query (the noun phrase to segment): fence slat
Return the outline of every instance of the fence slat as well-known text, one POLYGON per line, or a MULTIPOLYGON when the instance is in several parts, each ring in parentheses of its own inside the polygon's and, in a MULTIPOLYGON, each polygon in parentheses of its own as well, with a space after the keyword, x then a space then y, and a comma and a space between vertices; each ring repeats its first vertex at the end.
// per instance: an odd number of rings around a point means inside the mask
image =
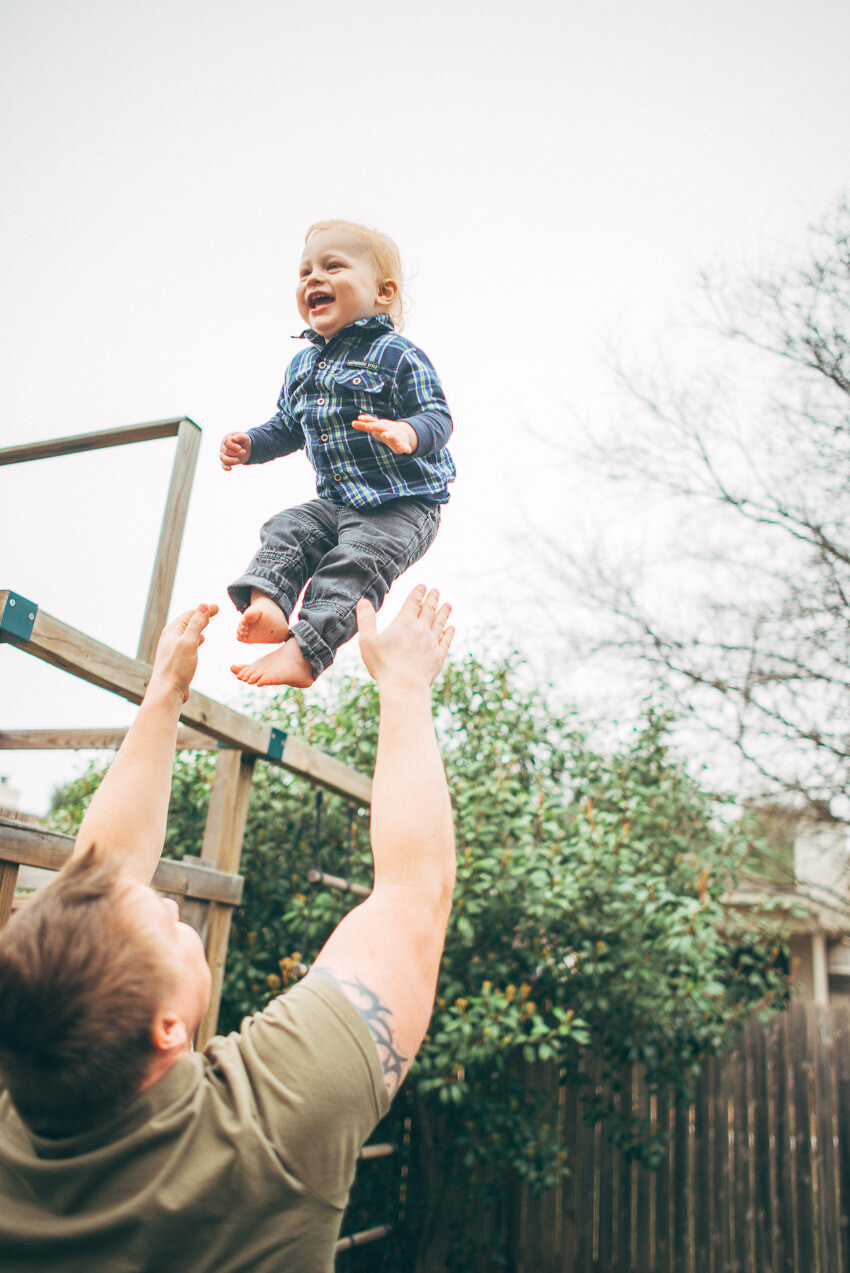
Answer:
POLYGON ((593 1273, 594 1259, 594 1234, 596 1218, 596 1146, 598 1123, 587 1118, 587 1103, 595 1093, 598 1064, 590 1062, 587 1069, 588 1084, 584 1091, 585 1099, 580 1101, 579 1112, 580 1141, 577 1157, 577 1187, 576 1202, 579 1227, 575 1268, 575 1273, 593 1273))
POLYGON ((810 1067, 806 1010, 803 1004, 792 1004, 789 1013, 789 1058, 794 1076, 793 1106, 794 1116, 795 1182, 797 1229, 797 1249, 798 1268, 819 1273, 816 1258, 816 1238, 814 1216, 813 1175, 811 1140, 811 1121, 809 1083, 810 1067))
POLYGON ((578 1154, 578 1144, 581 1128, 579 1117, 579 1089, 575 1080, 562 1084, 560 1096, 560 1111, 563 1145, 570 1167, 570 1172, 561 1185, 561 1228, 560 1269, 572 1269, 576 1266, 577 1250, 577 1226, 579 1218, 579 1200, 577 1192, 579 1185, 578 1154))
MULTIPOLYGON (((597 1247, 597 1267, 610 1270, 613 1265, 614 1239, 614 1227, 616 1212, 614 1193, 615 1179, 614 1150, 604 1122, 600 1126, 598 1187, 599 1213, 597 1247)), ((612 1097, 610 1085, 606 1080, 601 1089, 606 1106, 612 1097)))
POLYGON ((836 1154, 839 1196, 838 1225, 840 1250, 839 1269, 844 1273, 850 1273, 850 1011, 843 1006, 835 1015, 833 1041, 835 1058, 836 1084, 837 1126, 838 1137, 836 1154))
POLYGON ((792 1074, 788 1046, 788 1014, 784 1013, 772 1024, 771 1037, 773 1092, 775 1107, 775 1147, 776 1205, 774 1234, 775 1256, 777 1273, 795 1273, 795 1209, 792 1136, 791 1095, 792 1074))
POLYGON ((817 1191, 819 1206, 821 1267, 825 1270, 838 1269, 839 1263, 837 1218, 838 1214, 833 1115, 834 1111, 832 1063, 832 1041, 830 1025, 831 1014, 826 1007, 816 1007, 814 1013, 812 1039, 814 1063, 813 1068, 815 1111, 815 1125, 817 1141, 817 1191))
MULTIPOLYGON (((617 1197, 615 1261, 614 1267, 621 1273, 630 1273, 631 1267, 632 1227, 632 1162, 627 1153, 620 1149, 618 1156, 618 1167, 616 1175, 617 1197)), ((625 1074, 622 1088, 617 1099, 619 1110, 624 1119, 631 1119, 634 1097, 634 1070, 630 1067, 625 1074)))
POLYGON ((693 1188, 690 1201, 693 1216, 694 1238, 694 1257, 693 1266, 696 1273, 714 1273, 712 1257, 713 1209, 713 1193, 711 1185, 711 1109, 712 1077, 709 1061, 699 1078, 695 1094, 694 1111, 694 1159, 693 1188))
MULTIPOLYGON (((673 1273, 671 1264, 670 1223, 670 1185, 671 1173, 669 1147, 656 1173, 655 1244, 655 1273, 673 1273)), ((670 1108, 666 1092, 658 1091, 656 1098, 656 1122, 659 1130, 669 1132, 670 1124, 670 1108)))
POLYGON ((729 1158, 730 1152, 729 1129, 729 1084, 728 1061, 717 1058, 713 1067, 713 1123, 714 1129, 713 1152, 713 1173, 715 1204, 715 1228, 713 1234, 713 1262, 716 1273, 727 1273, 731 1263, 731 1246, 729 1192, 729 1158))
POLYGON ((746 1035, 746 1044, 752 1058, 752 1095, 751 1108, 753 1127, 753 1196, 755 1263, 756 1273, 773 1268, 773 1213, 771 1179, 770 1130, 770 1111, 768 1095, 768 1077, 764 1029, 754 1020, 749 1026, 746 1035))
MULTIPOLYGON (((635 1192, 636 1198, 636 1238, 634 1256, 634 1268, 641 1270, 649 1270, 654 1269, 652 1237, 652 1227, 654 1212, 654 1183, 655 1173, 645 1166, 637 1164, 635 1192)), ((638 1071, 636 1082, 637 1100, 637 1112, 643 1126, 649 1131, 651 1124, 650 1095, 642 1072, 638 1071)))

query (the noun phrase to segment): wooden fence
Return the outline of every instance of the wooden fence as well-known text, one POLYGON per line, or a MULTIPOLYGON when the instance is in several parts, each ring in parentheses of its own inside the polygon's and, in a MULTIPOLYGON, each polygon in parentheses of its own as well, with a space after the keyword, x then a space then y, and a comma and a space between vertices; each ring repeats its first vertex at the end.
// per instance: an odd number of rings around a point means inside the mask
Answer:
POLYGON ((555 1067, 531 1066, 529 1082, 549 1090, 575 1170, 561 1187, 536 1197, 521 1185, 500 1211, 501 1254, 480 1267, 523 1273, 850 1273, 850 1009, 797 1004, 765 1026, 749 1023, 731 1056, 708 1062, 692 1104, 672 1104, 646 1090, 638 1073, 627 1074, 619 1099, 671 1133, 668 1153, 655 1171, 639 1166, 613 1147, 602 1121, 587 1123, 583 1115, 589 1089, 560 1086, 555 1067))

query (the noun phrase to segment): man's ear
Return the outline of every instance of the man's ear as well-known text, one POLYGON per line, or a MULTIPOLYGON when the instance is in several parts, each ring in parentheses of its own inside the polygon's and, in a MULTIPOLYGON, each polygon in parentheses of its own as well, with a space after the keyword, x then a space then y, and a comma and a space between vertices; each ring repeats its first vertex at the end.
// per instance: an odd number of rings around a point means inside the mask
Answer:
POLYGON ((151 1037, 154 1048, 161 1052, 168 1052, 188 1046, 189 1040, 186 1025, 182 1018, 171 1012, 161 1011, 155 1016, 151 1029, 151 1037))

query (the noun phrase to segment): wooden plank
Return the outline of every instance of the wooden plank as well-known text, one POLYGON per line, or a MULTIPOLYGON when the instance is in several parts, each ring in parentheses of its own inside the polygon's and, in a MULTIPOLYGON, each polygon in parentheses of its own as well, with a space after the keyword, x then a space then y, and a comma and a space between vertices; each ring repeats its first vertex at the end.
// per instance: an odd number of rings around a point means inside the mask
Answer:
POLYGON ((4 926, 11 916, 18 874, 18 863, 0 861, 0 929, 4 926))
POLYGON ((742 1273, 751 1273, 752 1266, 750 1256, 751 1208, 749 1130, 749 1089, 746 1053, 743 1038, 739 1038, 731 1063, 732 1096, 734 1105, 733 1122, 732 1186, 730 1193, 732 1203, 734 1267, 742 1273))
MULTIPOLYGON (((652 1225, 654 1210, 654 1185, 655 1173, 640 1163, 637 1165, 635 1189, 636 1209, 636 1229, 634 1249, 634 1267, 640 1270, 653 1268, 652 1249, 652 1225)), ((651 1126, 651 1111, 650 1096, 642 1069, 636 1074, 636 1103, 638 1116, 642 1126, 648 1132, 651 1126)))
POLYGON ((176 451, 139 641, 136 657, 152 663, 160 634, 167 620, 200 443, 201 431, 194 422, 185 419, 180 421, 176 451))
POLYGON ((578 1207, 578 1139, 582 1129, 579 1119, 579 1089, 576 1080, 561 1083, 559 1106, 562 1140, 569 1167, 569 1173, 561 1183, 561 1269, 574 1269, 576 1260, 577 1226, 579 1222, 578 1207))
POLYGON ((790 1095, 794 1081, 790 1063, 788 1045, 788 1012, 783 1012, 771 1025, 770 1040, 772 1088, 775 1111, 775 1148, 776 1209, 773 1235, 776 1273, 795 1273, 795 1204, 792 1150, 792 1129, 790 1095))
POLYGON ((696 1085, 694 1096, 694 1151, 693 1190, 691 1196, 694 1236, 694 1255, 693 1266, 696 1273, 715 1273, 712 1266, 713 1200, 711 1181, 711 1079, 709 1071, 712 1061, 707 1059, 696 1085))
POLYGON ((753 1223, 756 1272, 774 1267, 773 1236, 773 1205, 771 1175, 771 1124, 768 1091, 768 1072, 764 1028, 754 1018, 747 1026, 746 1043, 752 1062, 752 1094, 750 1106, 753 1130, 753 1223))
POLYGON ((0 466, 65 455, 174 436, 178 433, 182 418, 138 424, 82 434, 73 435, 12 447, 0 448, 0 466))
POLYGON ((281 763, 282 767, 307 778, 332 791, 349 797, 359 806, 368 807, 370 803, 372 782, 370 777, 348 766, 297 737, 288 734, 285 742, 281 763))
MULTIPOLYGON (((127 727, 115 728, 105 728, 39 729, 9 731, 0 730, 0 750, 117 750, 127 733, 127 727)), ((177 732, 176 750, 214 750, 218 745, 217 741, 204 733, 181 726, 177 732)))
MULTIPOLYGON (((0 861, 58 871, 70 857, 75 838, 5 818, 0 818, 0 861)), ((221 872, 200 864, 160 859, 153 881, 154 886, 161 891, 184 897, 214 900, 230 906, 238 905, 241 900, 243 881, 240 876, 221 872)))
POLYGON ((692 1183, 690 1157, 690 1105, 684 1098, 679 1096, 674 1103, 674 1147, 673 1208, 673 1266, 677 1273, 690 1273, 691 1268, 690 1215, 690 1203, 692 1192, 692 1183))
POLYGON ((713 1066, 713 1158, 712 1173, 715 1202, 715 1224, 712 1236, 713 1244, 713 1266, 716 1273, 725 1273, 731 1265, 730 1182, 729 1057, 715 1059, 713 1066))
MULTIPOLYGON (((526 1220, 521 1233, 521 1262, 524 1267, 536 1269, 539 1273, 559 1273, 560 1232, 557 1221, 558 1189, 548 1189, 537 1194, 526 1188, 526 1220)), ((541 1120, 544 1125, 551 1125, 555 1118, 558 1088, 558 1071, 552 1062, 534 1062, 523 1066, 522 1077, 527 1089, 542 1095, 541 1120)))
MULTIPOLYGON (((273 727, 267 722, 256 721, 192 690, 181 714, 182 722, 219 741, 259 755, 265 759, 350 799, 361 806, 369 805, 372 779, 300 740, 287 737, 280 761, 268 756, 273 727)), ((1 630, 0 638, 36 657, 136 703, 141 701, 151 670, 149 664, 123 655, 38 609, 29 640, 1 630)), ((8 596, 8 590, 0 590, 0 615, 8 596)))
POLYGON ((796 1003, 789 1008, 789 1058, 794 1077, 793 1109, 794 1113, 795 1179, 797 1232, 797 1268, 812 1273, 818 1268, 816 1255, 817 1243, 814 1209, 810 1098, 810 1063, 808 1043, 808 1024, 804 1005, 796 1003))
POLYGON ((585 1062, 588 1083, 580 1092, 579 1115, 579 1132, 577 1162, 577 1197, 579 1201, 578 1222, 578 1238, 574 1273, 594 1273, 594 1239, 597 1215, 596 1164, 597 1160, 596 1151, 599 1123, 594 1120, 589 1112, 597 1081, 598 1063, 594 1058, 585 1062))
POLYGON ((843 1273, 850 1273, 850 1013, 846 1007, 836 1010, 835 1023, 835 1057, 837 1072, 837 1097, 838 1131, 837 1162, 839 1189, 839 1216, 838 1221, 841 1249, 838 1267, 843 1273))
MULTIPOLYGON (((215 866, 219 871, 233 873, 238 871, 253 777, 254 759, 238 751, 227 750, 220 753, 217 762, 216 774, 210 799, 201 856, 201 860, 215 866)), ((207 1007, 197 1032, 197 1046, 201 1049, 216 1032, 233 909, 211 903, 206 921, 205 948, 211 975, 211 989, 207 1007)))
MULTIPOLYGON (((615 1160, 617 1200, 615 1258, 614 1267, 621 1273, 630 1273, 632 1265, 631 1257, 632 1241, 632 1161, 624 1150, 618 1150, 615 1160)), ((625 1070, 622 1088, 618 1096, 617 1102, 621 1116, 631 1121, 634 1095, 634 1072, 631 1066, 625 1070)))
MULTIPOLYGON (((670 1194, 672 1144, 668 1137, 664 1156, 656 1172, 655 1245, 655 1273, 675 1273, 671 1260, 671 1217, 670 1194)), ((660 1089, 656 1096, 656 1118, 658 1130, 668 1134, 670 1129, 670 1107, 666 1091, 660 1089)))
POLYGON ((839 1265, 838 1236, 838 1208, 834 1134, 834 1109, 832 1061, 831 1013, 828 1007, 815 1005, 812 1010, 813 1089, 817 1143, 817 1187, 820 1236, 820 1256, 822 1269, 837 1269, 839 1265))
MULTIPOLYGON (((616 1185, 614 1160, 615 1155, 611 1137, 610 1118, 602 1118, 600 1125, 599 1150, 598 1190, 597 1266, 604 1269, 611 1269, 613 1265, 614 1239, 614 1229, 616 1213, 615 1190, 616 1185)), ((606 1079, 601 1088, 605 1109, 612 1097, 610 1082, 606 1079)))

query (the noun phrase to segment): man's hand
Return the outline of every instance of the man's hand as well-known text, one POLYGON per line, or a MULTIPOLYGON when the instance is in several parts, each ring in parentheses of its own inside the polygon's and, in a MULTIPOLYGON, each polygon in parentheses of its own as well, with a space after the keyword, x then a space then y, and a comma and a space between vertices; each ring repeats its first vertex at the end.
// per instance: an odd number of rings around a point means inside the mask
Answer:
POLYGON ((162 632, 156 651, 150 685, 163 688, 176 690, 184 703, 189 697, 190 684, 196 670, 199 649, 204 640, 203 632, 209 621, 218 611, 218 606, 202 604, 192 610, 188 610, 169 623, 162 632))
POLYGON ((418 436, 412 426, 406 421, 393 421, 380 419, 368 414, 361 414, 352 422, 355 429, 369 433, 387 446, 396 454, 414 454, 418 446, 418 436))
POLYGON ((454 627, 446 626, 451 612, 449 603, 439 607, 439 591, 426 591, 425 585, 418 585, 409 595, 398 615, 383 633, 378 635, 374 608, 365 598, 358 603, 357 614, 361 655, 368 670, 381 689, 427 690, 439 673, 454 635, 454 627))
POLYGON ((220 457, 222 468, 227 472, 233 467, 248 463, 252 452, 252 444, 250 436, 244 433, 233 433, 226 434, 220 445, 220 457))
POLYGON ((177 727, 182 705, 187 698, 205 628, 219 607, 213 605, 200 605, 171 621, 161 634, 150 679, 139 711, 110 767, 94 795, 80 826, 72 856, 77 857, 94 844, 120 862, 120 869, 127 878, 146 884, 152 879, 164 841, 177 727))

